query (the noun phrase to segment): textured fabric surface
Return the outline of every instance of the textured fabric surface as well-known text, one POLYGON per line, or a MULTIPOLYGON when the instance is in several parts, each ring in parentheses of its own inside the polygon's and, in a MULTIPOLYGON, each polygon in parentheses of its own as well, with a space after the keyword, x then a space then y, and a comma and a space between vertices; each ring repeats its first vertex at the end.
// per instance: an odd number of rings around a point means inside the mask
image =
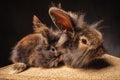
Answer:
POLYGON ((14 79, 29 80, 102 80, 100 79, 105 80, 120 80, 120 58, 115 57, 107 54, 103 55, 103 59, 106 61, 99 61, 95 62, 95 66, 100 66, 100 68, 98 67, 94 68, 90 66, 90 68, 83 68, 85 69, 81 68, 77 69, 64 66, 63 67, 55 68, 48 69, 38 68, 33 68, 33 67, 26 70, 25 71, 18 74, 10 74, 11 69, 12 65, 13 64, 3 67, 4 68, 0 68, 0 80, 14 79), (102 66, 103 65, 105 66, 102 66))

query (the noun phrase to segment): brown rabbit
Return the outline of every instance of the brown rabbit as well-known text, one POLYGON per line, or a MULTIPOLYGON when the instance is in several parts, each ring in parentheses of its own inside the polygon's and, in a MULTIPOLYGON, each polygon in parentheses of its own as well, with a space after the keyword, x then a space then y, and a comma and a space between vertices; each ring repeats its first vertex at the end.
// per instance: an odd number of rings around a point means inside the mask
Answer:
MULTIPOLYGON (((77 68, 86 66, 87 65, 92 61, 96 59, 96 58, 100 58, 106 51, 103 45, 103 39, 102 34, 97 28, 102 21, 102 20, 99 21, 91 25, 87 24, 84 20, 84 14, 77 14, 69 11, 69 12, 66 11, 60 8, 56 7, 50 7, 49 12, 49 14, 51 18, 54 23, 60 30, 64 30, 65 35, 68 37, 69 37, 69 39, 67 38, 65 42, 58 46, 62 46, 61 51, 61 52, 65 53, 61 56, 61 59, 65 64, 66 65, 73 67, 77 67, 77 68)), ((64 37, 61 37, 60 41, 58 41, 58 43, 61 42, 64 37)))
MULTIPOLYGON (((34 26, 33 24, 34 33, 32 34, 26 35, 28 36, 22 37, 24 38, 20 40, 13 49, 12 53, 11 51, 11 56, 10 58, 13 63, 16 63, 13 66, 13 71, 12 69, 11 73, 18 73, 26 69, 26 68, 31 66, 40 67, 48 68, 53 67, 57 67, 59 62, 59 58, 61 54, 61 53, 57 51, 55 45, 57 44, 58 46, 57 42, 62 34, 61 31, 54 31, 51 29, 50 29, 44 24, 35 16, 33 18, 33 22, 34 26)), ((60 41, 59 44, 61 44, 60 41)))

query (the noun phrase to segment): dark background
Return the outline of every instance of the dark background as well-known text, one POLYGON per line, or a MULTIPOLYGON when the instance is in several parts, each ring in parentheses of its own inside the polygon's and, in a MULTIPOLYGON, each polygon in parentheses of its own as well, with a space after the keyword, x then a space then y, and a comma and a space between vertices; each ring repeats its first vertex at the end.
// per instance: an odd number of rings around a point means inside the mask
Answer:
POLYGON ((54 25, 53 24, 48 14, 48 10, 51 3, 52 2, 56 4, 61 3, 63 9, 67 11, 83 12, 87 14, 86 15, 85 20, 89 23, 91 23, 97 21, 101 19, 104 19, 104 22, 100 25, 102 25, 104 29, 100 30, 103 32, 104 40, 105 38, 104 44, 109 53, 110 54, 115 56, 120 57, 120 9, 118 0, 42 0, 18 0, 14 1, 10 0, 8 1, 4 1, 0 3, 1 4, 0 7, 0 29, 0 67, 10 64, 12 63, 9 60, 10 53, 15 44, 23 37, 28 34, 31 33, 32 33, 33 29, 32 28, 32 19, 33 15, 37 15, 40 19, 41 21, 50 26, 54 25))

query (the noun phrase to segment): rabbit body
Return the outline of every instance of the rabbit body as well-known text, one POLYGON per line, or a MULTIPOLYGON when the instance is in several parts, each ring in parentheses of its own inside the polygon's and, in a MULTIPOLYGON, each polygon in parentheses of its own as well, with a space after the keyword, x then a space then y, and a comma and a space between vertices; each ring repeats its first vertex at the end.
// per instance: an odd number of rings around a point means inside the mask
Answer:
POLYGON ((13 63, 15 63, 13 67, 13 70, 15 70, 11 73, 17 73, 22 71, 26 69, 26 68, 31 66, 38 67, 48 68, 53 67, 57 67, 59 62, 59 58, 61 54, 61 53, 57 51, 55 46, 61 34, 59 31, 54 31, 51 29, 50 29, 44 24, 35 16, 33 18, 33 23, 34 33, 32 34, 30 34, 24 37, 16 44, 11 53, 11 57, 10 58, 13 63))

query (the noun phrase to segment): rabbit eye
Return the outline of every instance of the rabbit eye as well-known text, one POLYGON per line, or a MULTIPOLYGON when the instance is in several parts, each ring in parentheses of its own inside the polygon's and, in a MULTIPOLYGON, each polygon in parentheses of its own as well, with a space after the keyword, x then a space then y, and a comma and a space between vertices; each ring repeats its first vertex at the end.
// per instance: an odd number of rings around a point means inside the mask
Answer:
POLYGON ((50 49, 53 51, 55 51, 55 49, 53 48, 50 49))
POLYGON ((81 41, 83 44, 87 44, 87 40, 86 39, 82 39, 81 41))

